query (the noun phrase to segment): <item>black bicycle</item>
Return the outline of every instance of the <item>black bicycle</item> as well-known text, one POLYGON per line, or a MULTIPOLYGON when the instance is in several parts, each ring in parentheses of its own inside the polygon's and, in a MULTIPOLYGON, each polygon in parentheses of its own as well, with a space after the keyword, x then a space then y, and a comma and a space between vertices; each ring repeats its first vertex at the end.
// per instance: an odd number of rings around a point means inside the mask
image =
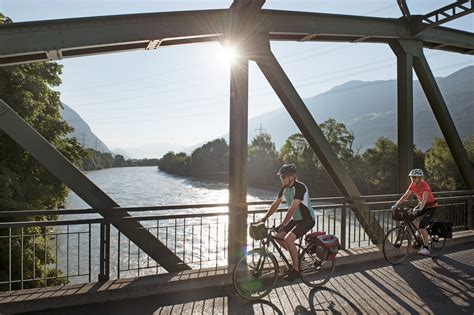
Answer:
MULTIPOLYGON (((417 250, 422 246, 421 232, 412 222, 415 216, 412 211, 401 209, 395 209, 392 213, 393 219, 397 221, 401 221, 401 224, 388 231, 384 238, 383 245, 383 253, 386 260, 392 264, 399 264, 407 257, 410 248, 417 250)), ((431 257, 438 257, 444 249, 446 241, 446 235, 445 226, 440 222, 432 222, 426 227, 429 237, 429 248, 431 257)))
MULTIPOLYGON (((262 226, 258 236, 252 236, 253 238, 261 241, 261 247, 252 249, 242 256, 234 268, 233 275, 233 284, 236 291, 241 297, 250 300, 255 300, 260 299, 270 293, 276 284, 280 273, 280 267, 275 256, 269 249, 270 243, 276 249, 288 270, 291 269, 291 264, 285 256, 276 240, 284 240, 274 236, 276 232, 275 227, 269 228, 262 226)), ((306 237, 304 246, 298 243, 294 243, 298 247, 300 276, 304 283, 311 287, 323 286, 331 277, 335 269, 335 258, 339 245, 338 239, 332 235, 323 235, 327 238, 327 243, 332 242, 331 244, 337 244, 332 252, 317 237, 317 233, 326 234, 323 232, 318 232, 306 237), (328 239, 333 237, 332 241, 328 239)))

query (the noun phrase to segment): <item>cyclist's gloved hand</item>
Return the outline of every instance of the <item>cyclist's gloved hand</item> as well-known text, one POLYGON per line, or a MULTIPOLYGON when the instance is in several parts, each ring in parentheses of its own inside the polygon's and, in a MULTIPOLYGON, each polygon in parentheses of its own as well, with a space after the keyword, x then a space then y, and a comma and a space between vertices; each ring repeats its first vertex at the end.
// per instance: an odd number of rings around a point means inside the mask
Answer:
POLYGON ((275 231, 278 233, 283 232, 285 227, 285 225, 281 224, 275 228, 275 231))
POLYGON ((419 210, 421 209, 417 206, 413 208, 411 212, 412 215, 417 216, 421 210, 419 210))

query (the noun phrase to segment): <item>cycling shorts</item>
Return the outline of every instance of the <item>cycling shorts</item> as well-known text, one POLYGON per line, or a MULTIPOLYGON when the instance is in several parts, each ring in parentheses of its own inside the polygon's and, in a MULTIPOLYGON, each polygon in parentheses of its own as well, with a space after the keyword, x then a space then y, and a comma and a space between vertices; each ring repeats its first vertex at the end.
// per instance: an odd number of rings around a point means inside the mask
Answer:
POLYGON ((285 226, 284 230, 286 234, 287 233, 291 232, 296 235, 297 238, 304 236, 307 232, 311 230, 315 224, 315 220, 300 220, 298 221, 292 220, 285 226))
POLYGON ((420 215, 415 218, 415 219, 419 225, 419 229, 420 228, 424 229, 425 228, 431 223, 435 221, 435 214, 438 207, 435 207, 431 208, 423 209, 420 214, 420 215))

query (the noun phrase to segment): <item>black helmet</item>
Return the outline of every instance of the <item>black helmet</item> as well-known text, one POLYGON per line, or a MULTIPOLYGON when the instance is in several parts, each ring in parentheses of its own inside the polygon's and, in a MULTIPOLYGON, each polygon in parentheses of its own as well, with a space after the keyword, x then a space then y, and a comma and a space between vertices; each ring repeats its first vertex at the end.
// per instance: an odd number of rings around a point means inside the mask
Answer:
POLYGON ((277 174, 278 175, 279 175, 296 174, 296 166, 293 164, 284 164, 279 170, 277 174))

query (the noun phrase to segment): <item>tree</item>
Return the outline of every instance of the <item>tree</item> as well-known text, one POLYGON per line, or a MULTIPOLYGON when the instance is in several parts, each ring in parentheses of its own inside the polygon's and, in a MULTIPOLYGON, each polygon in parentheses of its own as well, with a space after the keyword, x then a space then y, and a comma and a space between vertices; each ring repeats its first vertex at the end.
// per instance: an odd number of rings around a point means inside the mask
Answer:
MULTIPOLYGON (((458 169, 445 140, 441 138, 435 138, 432 143, 432 147, 427 151, 425 161, 425 167, 429 183, 434 190, 452 190, 465 189, 465 187, 458 169)), ((470 161, 473 163, 474 159, 474 136, 466 138, 463 143, 466 150, 470 161)))
POLYGON ((334 118, 330 118, 319 125, 326 139, 329 143, 338 158, 343 164, 347 165, 353 155, 352 145, 354 140, 354 136, 347 128, 344 123, 338 123, 334 118))
POLYGON ((209 142, 198 148, 194 150, 191 156, 191 161, 190 168, 192 176, 204 176, 202 175, 211 176, 215 175, 218 173, 224 173, 228 171, 228 159, 229 149, 225 139, 221 138, 209 142))
MULTIPOLYGON (((67 139, 66 135, 73 130, 61 117, 59 109, 61 105, 59 93, 51 89, 61 83, 60 76, 62 66, 52 62, 42 62, 14 66, 0 67, 0 97, 17 113, 67 158, 73 162, 79 161, 84 151, 75 139, 67 139)), ((51 174, 5 133, 0 131, 0 209, 6 210, 29 209, 54 209, 59 207, 64 201, 68 193, 67 187, 51 174)), ((55 270, 49 270, 47 275, 44 274, 44 263, 51 263, 52 255, 47 254, 51 251, 43 237, 37 236, 34 242, 36 249, 46 251, 47 257, 45 262, 44 255, 35 257, 33 262, 32 252, 33 240, 25 241, 23 249, 25 268, 22 273, 25 279, 31 274, 34 265, 36 277, 53 276, 59 272, 55 270)), ((8 278, 8 246, 0 246, 0 282, 8 278)), ((12 238, 11 257, 20 257, 19 238, 12 238)), ((12 276, 16 279, 20 279, 20 265, 17 260, 12 262, 12 276)), ((24 233, 43 235, 48 229, 32 228, 24 228, 24 233)), ((43 284, 40 281, 25 283, 25 287, 43 284)), ((51 280, 47 284, 52 284, 64 282, 51 280)), ((1 19, 0 23, 10 22, 10 19, 1 19)), ((46 217, 35 217, 34 220, 42 220, 46 217)), ((5 230, 0 232, 3 237, 7 234, 5 230)), ((20 233, 14 229, 11 233, 20 233)))
POLYGON ((309 145, 309 144, 302 134, 298 133, 290 136, 285 142, 281 149, 280 158, 283 162, 288 163, 293 163, 301 166, 311 164, 312 161, 316 159, 312 157, 312 150, 309 145))
POLYGON ((397 145, 392 140, 382 137, 377 140, 374 148, 370 148, 362 154, 362 158, 366 176, 367 190, 369 194, 389 193, 393 193, 397 192, 397 145))
POLYGON ((275 177, 276 171, 280 163, 278 158, 278 154, 275 148, 275 144, 271 140, 271 136, 267 133, 261 133, 253 138, 248 150, 248 181, 250 184, 275 186, 279 182, 275 182, 275 177))

